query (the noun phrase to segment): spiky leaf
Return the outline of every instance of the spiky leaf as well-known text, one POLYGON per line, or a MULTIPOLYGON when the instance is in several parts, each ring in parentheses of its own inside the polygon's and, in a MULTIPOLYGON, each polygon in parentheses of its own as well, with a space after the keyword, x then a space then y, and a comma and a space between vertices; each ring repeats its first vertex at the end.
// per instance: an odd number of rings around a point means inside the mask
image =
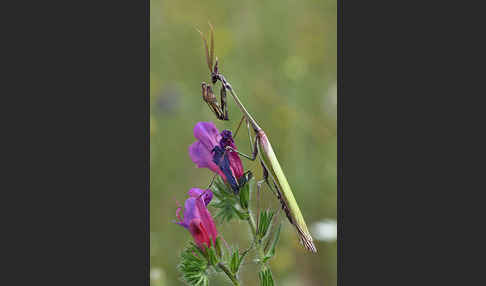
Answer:
POLYGON ((190 285, 199 286, 205 286, 209 285, 208 274, 207 272, 208 268, 208 264, 206 259, 205 259, 194 245, 189 245, 182 251, 181 256, 181 261, 178 268, 182 275, 183 280, 190 285))
POLYGON ((248 212, 240 208, 240 197, 237 195, 235 195, 230 186, 227 184, 219 177, 215 180, 211 187, 211 191, 212 190, 215 197, 210 205, 218 210, 215 216, 221 223, 228 222, 237 217, 242 220, 246 220, 248 217, 248 212))
MULTIPOLYGON (((248 180, 240 189, 239 195, 240 199, 240 204, 243 209, 248 209, 249 202, 250 198, 250 183, 248 180)), ((250 179, 251 181, 251 176, 250 179)))
POLYGON ((222 258, 223 254, 223 249, 221 245, 221 238, 219 237, 217 237, 215 243, 215 247, 216 253, 219 258, 222 258))
POLYGON ((206 248, 206 251, 208 255, 208 261, 210 265, 215 265, 219 262, 215 249, 212 247, 208 248, 206 248))
POLYGON ((270 225, 271 224, 274 213, 272 210, 265 210, 260 213, 259 221, 258 225, 257 234, 259 238, 259 239, 263 239, 267 233, 270 225))
POLYGON ((238 250, 235 250, 232 255, 230 265, 230 269, 233 274, 235 274, 239 271, 238 270, 240 263, 240 259, 238 250))
POLYGON ((259 272, 260 284, 262 286, 273 286, 274 284, 273 278, 271 273, 270 269, 266 269, 259 272))

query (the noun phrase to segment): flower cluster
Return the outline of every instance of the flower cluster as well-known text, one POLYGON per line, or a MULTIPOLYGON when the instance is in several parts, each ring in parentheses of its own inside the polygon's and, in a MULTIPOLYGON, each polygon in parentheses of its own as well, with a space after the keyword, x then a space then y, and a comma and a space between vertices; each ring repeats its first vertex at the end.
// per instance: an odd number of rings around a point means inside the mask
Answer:
POLYGON ((194 188, 188 192, 189 197, 185 202, 183 215, 182 219, 180 215, 181 207, 177 208, 176 215, 179 221, 176 223, 189 230, 199 248, 211 247, 211 245, 215 245, 218 234, 212 217, 207 208, 207 206, 212 199, 213 195, 211 190, 205 190, 194 188))
MULTIPOLYGON (((200 168, 207 168, 221 176, 222 179, 229 184, 237 195, 241 187, 239 181, 244 175, 243 165, 237 153, 232 150, 237 150, 230 130, 224 130, 220 133, 216 127, 212 122, 198 122, 194 128, 194 135, 197 140, 189 148, 189 155, 193 162, 200 168)), ((188 193, 189 197, 184 203, 183 218, 181 214, 182 207, 179 207, 176 212, 178 220, 177 224, 181 225, 189 231, 197 245, 202 249, 216 244, 216 239, 218 235, 213 218, 206 206, 212 201, 213 194, 211 190, 204 190, 197 188, 192 188, 188 193)))
POLYGON ((225 181, 229 183, 235 193, 238 193, 240 185, 239 181, 244 174, 242 162, 237 153, 232 150, 237 150, 230 130, 224 130, 220 133, 212 122, 198 122, 194 128, 194 135, 198 140, 189 147, 189 154, 193 162, 200 168, 208 168, 222 177, 225 181))

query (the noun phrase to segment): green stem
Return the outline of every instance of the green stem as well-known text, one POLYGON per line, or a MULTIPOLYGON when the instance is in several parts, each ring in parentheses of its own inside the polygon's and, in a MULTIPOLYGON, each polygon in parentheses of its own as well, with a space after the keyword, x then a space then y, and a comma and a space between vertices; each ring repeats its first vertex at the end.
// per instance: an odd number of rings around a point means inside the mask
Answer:
POLYGON ((247 220, 250 226, 252 232, 253 238, 256 242, 257 239, 256 226, 253 218, 250 212, 248 210, 248 216, 247 220))
POLYGON ((232 282, 235 286, 239 286, 240 285, 238 280, 237 280, 236 276, 232 274, 228 268, 223 264, 221 262, 217 264, 218 267, 225 272, 228 277, 232 282))
POLYGON ((250 226, 252 233, 254 241, 255 242, 258 256, 258 263, 260 264, 261 270, 264 270, 266 266, 265 265, 263 262, 264 257, 264 253, 263 246, 260 239, 258 238, 256 230, 256 226, 253 218, 250 212, 248 212, 249 215, 247 220, 250 226))

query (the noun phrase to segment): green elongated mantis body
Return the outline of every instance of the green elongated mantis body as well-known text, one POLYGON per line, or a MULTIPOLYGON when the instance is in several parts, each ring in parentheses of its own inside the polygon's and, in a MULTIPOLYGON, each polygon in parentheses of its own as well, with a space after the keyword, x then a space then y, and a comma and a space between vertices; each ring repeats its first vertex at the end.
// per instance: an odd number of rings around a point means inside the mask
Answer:
POLYGON ((313 242, 312 236, 308 230, 304 219, 296 200, 295 199, 289 184, 286 178, 270 143, 262 129, 257 135, 259 154, 261 154, 261 160, 269 175, 274 183, 278 193, 279 198, 290 222, 292 224, 296 227, 299 237, 304 246, 310 251, 317 252, 317 250, 313 242))
MULTIPOLYGON (((205 38, 200 31, 203 40, 206 52, 206 57, 211 75, 211 79, 214 85, 218 80, 222 83, 222 93, 229 90, 233 98, 243 114, 248 124, 251 125, 255 134, 255 138, 252 158, 246 157, 252 160, 256 159, 256 155, 259 154, 260 160, 264 168, 264 175, 266 181, 266 176, 270 177, 276 190, 277 197, 278 197, 290 223, 295 226, 300 240, 306 249, 312 252, 317 252, 311 235, 306 225, 305 221, 289 184, 271 145, 264 131, 256 122, 243 105, 234 91, 232 87, 227 81, 223 75, 219 73, 217 58, 213 69, 214 51, 214 43, 213 28, 210 24, 211 32, 211 45, 209 49, 205 38)), ((221 113, 226 112, 225 108, 222 106, 221 113)), ((218 113, 215 113, 218 118, 218 113)))

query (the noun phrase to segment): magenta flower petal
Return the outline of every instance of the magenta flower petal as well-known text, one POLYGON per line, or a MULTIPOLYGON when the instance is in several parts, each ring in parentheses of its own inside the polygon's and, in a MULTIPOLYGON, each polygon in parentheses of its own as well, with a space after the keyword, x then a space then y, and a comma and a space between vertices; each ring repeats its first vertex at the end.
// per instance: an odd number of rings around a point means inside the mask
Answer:
POLYGON ((205 193, 206 190, 201 189, 197 188, 193 188, 188 191, 188 195, 191 197, 198 197, 205 193))
POLYGON ((212 246, 211 245, 211 241, 208 233, 204 226, 204 225, 201 220, 197 219, 195 219, 190 222, 188 229, 197 245, 201 248, 205 245, 208 247, 212 246))
POLYGON ((238 182, 244 173, 243 165, 239 156, 238 153, 226 149, 228 146, 236 150, 237 150, 233 140, 231 131, 227 130, 223 130, 220 134, 213 122, 198 122, 194 128, 194 136, 199 140, 190 145, 188 150, 192 161, 200 168, 207 168, 221 176, 224 180, 230 184, 235 192, 238 192, 239 188, 238 182))
POLYGON ((183 221, 180 214, 181 208, 180 206, 178 209, 177 207, 176 214, 177 219, 178 217, 179 222, 182 222, 183 221))
MULTIPOLYGON (((188 228, 190 221, 195 218, 199 218, 200 216, 198 210, 197 208, 196 210, 196 198, 191 197, 186 200, 184 206, 183 219, 176 223, 186 228, 188 228)), ((176 212, 176 215, 180 213, 180 212, 179 208, 176 212)))
MULTIPOLYGON (((228 156, 230 166, 236 177, 238 180, 242 175, 243 177, 244 172, 243 165, 239 156, 238 153, 229 151, 228 156)), ((228 146, 229 146, 234 149, 237 150, 237 148, 232 137, 232 132, 229 130, 224 130, 221 132, 222 138, 220 141, 220 146, 224 149, 228 146)))
POLYGON ((209 122, 199 122, 195 125, 194 130, 194 134, 195 138, 199 140, 205 146, 207 150, 211 151, 214 147, 218 145, 221 138, 221 135, 220 135, 218 130, 214 124, 215 123, 209 122))
POLYGON ((205 190, 197 188, 192 188, 188 193, 189 196, 192 197, 197 197, 195 198, 202 196, 206 206, 207 206, 212 199, 213 198, 213 194, 211 190, 205 190))
POLYGON ((196 206, 199 210, 199 212, 202 224, 203 224, 205 229, 208 233, 211 238, 212 238, 214 244, 218 235, 217 230, 215 226, 215 224, 211 215, 203 201, 204 200, 198 199, 196 202, 196 206))
POLYGON ((196 164, 198 168, 209 168, 209 164, 210 160, 212 157, 212 155, 202 142, 198 141, 197 141, 190 145, 189 148, 189 154, 191 158, 192 161, 196 164))
POLYGON ((223 177, 224 180, 225 178, 223 173, 220 169, 213 161, 213 156, 210 149, 207 149, 205 145, 200 141, 195 141, 189 148, 189 154, 192 161, 196 164, 198 168, 207 168, 223 177))
POLYGON ((213 195, 210 190, 204 190, 196 188, 192 188, 188 193, 190 197, 185 201, 184 208, 184 218, 180 217, 181 208, 177 208, 176 215, 180 221, 176 222, 176 223, 188 229, 198 246, 202 248, 203 244, 209 247, 214 244, 218 234, 212 217, 206 206, 211 200, 213 195))
POLYGON ((221 139, 218 146, 213 149, 213 162, 218 165, 219 169, 223 172, 227 179, 226 181, 231 185, 231 187, 235 193, 238 193, 240 188, 239 180, 244 174, 243 166, 238 154, 238 153, 233 150, 237 150, 233 140, 231 131, 227 130, 223 130, 221 133, 221 139), (232 149, 225 149, 229 147, 232 149))

